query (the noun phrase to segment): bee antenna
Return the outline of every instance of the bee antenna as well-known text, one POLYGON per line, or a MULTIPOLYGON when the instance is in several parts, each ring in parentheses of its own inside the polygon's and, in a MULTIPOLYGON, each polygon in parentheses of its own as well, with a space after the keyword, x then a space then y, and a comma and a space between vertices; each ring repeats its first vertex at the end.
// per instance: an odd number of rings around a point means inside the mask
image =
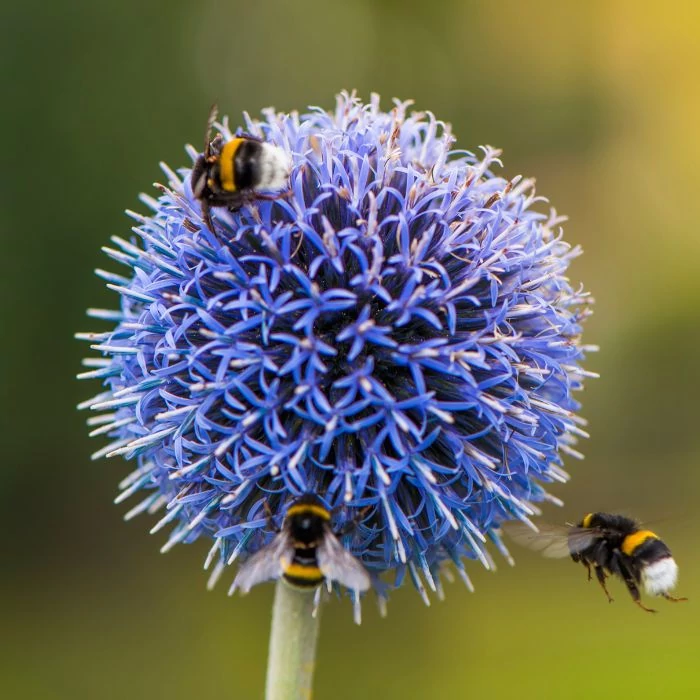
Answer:
POLYGON ((211 137, 211 133, 213 125, 217 118, 218 114, 218 107, 215 103, 211 106, 207 123, 207 128, 205 138, 205 150, 204 152, 205 158, 209 158, 210 154, 211 137))

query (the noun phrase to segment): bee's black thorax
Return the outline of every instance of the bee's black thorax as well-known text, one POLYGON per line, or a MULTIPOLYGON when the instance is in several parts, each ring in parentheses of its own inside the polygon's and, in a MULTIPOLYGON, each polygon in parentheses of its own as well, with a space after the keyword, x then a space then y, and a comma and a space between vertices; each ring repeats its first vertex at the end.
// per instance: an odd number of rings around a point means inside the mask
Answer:
POLYGON ((639 530, 639 524, 634 520, 621 515, 602 513, 591 513, 586 515, 578 525, 579 527, 596 528, 603 530, 608 530, 612 533, 618 534, 624 537, 639 530))
POLYGON ((301 514, 295 515, 289 519, 288 527, 293 542, 295 546, 301 549, 315 547, 323 535, 324 529, 324 521, 320 519, 317 515, 312 513, 308 514, 301 514))

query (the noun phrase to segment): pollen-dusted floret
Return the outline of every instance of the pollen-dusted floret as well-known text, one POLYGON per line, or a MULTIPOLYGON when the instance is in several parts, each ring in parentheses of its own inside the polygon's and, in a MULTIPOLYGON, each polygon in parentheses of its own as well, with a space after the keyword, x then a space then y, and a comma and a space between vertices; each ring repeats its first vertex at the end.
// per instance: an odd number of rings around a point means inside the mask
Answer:
MULTIPOLYGON (((565 271, 577 251, 564 243, 556 214, 546 214, 530 180, 494 176, 499 153, 486 147, 480 157, 455 150, 450 128, 427 113, 410 113, 405 102, 384 113, 376 96, 366 105, 342 93, 333 112, 316 109, 304 116, 267 111, 262 122, 246 119, 245 131, 287 152, 291 165, 288 197, 248 204, 235 213, 219 208, 213 212, 214 232, 204 225, 187 169, 166 172, 169 182, 157 200, 143 198, 153 213, 136 217, 135 240, 116 238, 106 254, 126 267, 122 274, 99 272, 120 297, 119 311, 90 310, 91 315, 114 323, 111 331, 87 335, 102 357, 85 361, 92 370, 81 375, 102 379, 104 391, 83 405, 102 414, 90 419, 94 434, 107 434, 112 441, 95 455, 124 455, 137 469, 122 482, 121 500, 143 494, 128 516, 145 511, 163 515, 153 529, 171 528, 164 550, 207 534, 215 540, 207 564, 215 562, 212 584, 235 559, 252 555, 276 536, 266 517, 269 508, 279 529, 287 508, 304 493, 317 494, 331 513, 340 542, 374 575, 393 570, 397 586, 407 573, 424 597, 426 586, 441 593, 441 563, 452 560, 469 586, 462 558, 478 558, 487 568, 493 564, 484 542, 489 538, 505 553, 495 527, 504 519, 527 518, 547 496, 542 484, 564 480, 561 453, 578 455, 571 445, 583 432, 572 392, 582 385, 580 323, 588 313, 586 293, 571 288, 565 271)), ((225 142, 234 137, 225 121, 219 128, 225 142)))

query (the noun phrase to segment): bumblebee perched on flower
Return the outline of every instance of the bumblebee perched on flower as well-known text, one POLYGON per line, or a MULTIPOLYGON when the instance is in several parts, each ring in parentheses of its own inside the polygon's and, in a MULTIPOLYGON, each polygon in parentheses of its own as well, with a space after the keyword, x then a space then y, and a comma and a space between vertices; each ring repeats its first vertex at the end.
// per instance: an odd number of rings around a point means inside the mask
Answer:
POLYGON ((245 594, 255 585, 264 581, 282 577, 293 586, 304 589, 315 588, 325 579, 337 582, 357 593, 368 590, 370 586, 370 577, 363 565, 341 545, 330 525, 331 515, 318 497, 308 493, 295 501, 287 510, 281 529, 273 540, 243 563, 233 583, 232 591, 238 588, 245 594))
POLYGON ((202 209, 202 217, 209 229, 214 232, 210 211, 211 207, 226 207, 234 211, 246 204, 259 199, 276 199, 284 194, 278 191, 285 188, 289 177, 290 163, 288 155, 280 148, 250 135, 242 135, 225 142, 220 134, 211 140, 211 131, 218 111, 215 104, 211 109, 207 125, 204 153, 198 156, 191 173, 191 186, 194 197, 200 201, 202 209))
POLYGON ((541 525, 537 534, 520 523, 508 523, 504 529, 518 542, 549 557, 571 556, 574 562, 580 562, 587 568, 589 581, 594 572, 609 601, 613 600, 606 587, 607 575, 617 576, 623 580, 633 600, 639 607, 648 612, 657 612, 641 603, 639 587, 641 583, 649 595, 661 596, 672 602, 684 601, 688 599, 672 597, 669 593, 675 586, 678 578, 678 567, 667 545, 652 531, 643 529, 636 521, 621 515, 602 513, 589 513, 575 526, 541 525))

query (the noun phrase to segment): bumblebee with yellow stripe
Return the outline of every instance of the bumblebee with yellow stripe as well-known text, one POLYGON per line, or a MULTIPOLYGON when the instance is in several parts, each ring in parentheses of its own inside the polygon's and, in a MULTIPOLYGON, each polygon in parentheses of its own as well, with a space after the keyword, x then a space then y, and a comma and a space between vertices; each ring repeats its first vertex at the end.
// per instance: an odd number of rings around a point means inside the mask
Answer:
POLYGON ((282 577, 286 582, 295 587, 305 589, 315 588, 325 580, 338 583, 358 593, 368 590, 370 583, 369 574, 359 560, 344 548, 331 526, 331 515, 318 497, 312 494, 307 494, 298 499, 287 509, 281 529, 270 543, 254 554, 241 565, 233 584, 233 589, 239 589, 245 594, 254 586, 261 582, 282 577))
POLYGON ((279 191, 286 187, 289 175, 290 163, 288 156, 281 148, 249 135, 238 136, 224 143, 221 133, 211 140, 211 131, 217 116, 217 108, 215 104, 211 109, 207 125, 204 153, 198 156, 191 173, 191 186, 194 197, 200 201, 203 219, 209 229, 214 232, 210 209, 214 207, 226 207, 233 211, 240 209, 244 205, 260 199, 277 199, 285 193, 279 191))
POLYGON ((644 529, 634 520, 620 515, 601 513, 589 513, 575 526, 542 525, 536 533, 520 523, 510 523, 504 528, 516 541, 549 557, 571 556, 574 562, 580 562, 587 568, 589 581, 595 574, 609 601, 613 600, 607 589, 606 580, 608 576, 617 576, 624 582, 633 600, 639 607, 648 612, 657 612, 642 603, 639 586, 643 586, 647 594, 661 596, 672 602, 684 601, 688 599, 672 597, 669 592, 675 587, 678 577, 678 567, 668 547, 654 532, 644 529))

